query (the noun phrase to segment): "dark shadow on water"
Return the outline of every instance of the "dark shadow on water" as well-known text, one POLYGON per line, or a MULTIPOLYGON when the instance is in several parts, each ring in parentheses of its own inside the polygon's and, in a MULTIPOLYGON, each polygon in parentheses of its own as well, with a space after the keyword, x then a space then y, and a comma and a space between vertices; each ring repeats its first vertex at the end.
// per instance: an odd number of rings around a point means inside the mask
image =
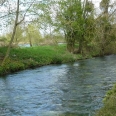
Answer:
POLYGON ((57 116, 89 116, 89 114, 83 114, 71 113, 63 113, 65 114, 60 114, 57 116))
MULTIPOLYGON (((59 112, 46 112, 48 113, 43 113, 39 115, 42 116, 90 116, 90 114, 86 113, 87 114, 81 113, 75 113, 67 112, 63 113, 59 112)), ((93 115, 92 114, 92 116, 93 116, 93 115)))

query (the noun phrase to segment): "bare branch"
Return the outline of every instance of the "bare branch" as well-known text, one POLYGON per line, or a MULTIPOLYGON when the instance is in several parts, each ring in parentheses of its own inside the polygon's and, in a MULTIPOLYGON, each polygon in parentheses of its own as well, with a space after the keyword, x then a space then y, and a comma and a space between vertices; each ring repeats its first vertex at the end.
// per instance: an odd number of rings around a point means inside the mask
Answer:
POLYGON ((28 8, 25 13, 22 19, 23 20, 21 20, 16 24, 18 25, 23 22, 28 11, 31 7, 33 4, 35 0, 33 0, 28 8))
POLYGON ((1 0, 0 2, 0 6, 1 6, 7 1, 5 0, 1 0))

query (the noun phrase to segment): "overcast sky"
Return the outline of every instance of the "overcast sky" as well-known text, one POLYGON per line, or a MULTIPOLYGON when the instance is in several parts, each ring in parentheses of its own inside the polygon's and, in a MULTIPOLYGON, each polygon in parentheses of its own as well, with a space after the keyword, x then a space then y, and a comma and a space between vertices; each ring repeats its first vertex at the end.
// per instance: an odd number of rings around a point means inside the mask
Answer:
MULTIPOLYGON (((91 1, 94 3, 94 6, 97 12, 98 15, 100 11, 99 8, 99 3, 102 1, 100 0, 88 0, 91 1)), ((2 12, 7 10, 3 7, 4 8, 0 9, 1 13, 2 12)), ((112 3, 115 1, 116 1, 116 0, 111 0, 109 0, 113 2, 112 3)), ((4 30, 0 30, 0 35, 1 33, 1 31, 5 31, 4 30)), ((0 26, 2 26, 1 24, 0 26)), ((0 1, 1 1, 2 0, 0 0, 0 1)), ((12 1, 13 0, 11 0, 11 1, 12 1)), ((13 4, 13 6, 14 6, 14 5, 13 4)), ((16 5, 15 4, 15 6, 16 6, 16 5)))
POLYGON ((101 0, 92 0, 92 1, 95 5, 95 7, 99 7, 99 2, 100 4, 101 0))
MULTIPOLYGON (((100 4, 101 0, 92 0, 92 1, 95 5, 95 7, 99 7, 99 2, 100 4)), ((115 0, 110 0, 112 4, 115 0)))

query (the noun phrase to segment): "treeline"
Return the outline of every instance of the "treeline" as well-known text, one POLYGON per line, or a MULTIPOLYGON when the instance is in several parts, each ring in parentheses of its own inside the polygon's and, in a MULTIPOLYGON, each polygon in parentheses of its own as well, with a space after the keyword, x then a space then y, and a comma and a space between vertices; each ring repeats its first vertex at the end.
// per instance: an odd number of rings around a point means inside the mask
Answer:
POLYGON ((116 43, 116 32, 115 34, 116 28, 116 20, 115 13, 116 9, 115 3, 111 3, 111 1, 109 0, 101 0, 100 5, 99 4, 100 9, 95 10, 95 4, 88 0, 83 0, 85 1, 79 0, 60 0, 58 3, 58 5, 56 17, 56 23, 57 27, 55 28, 60 28, 64 33, 67 44, 67 48, 69 52, 76 53, 86 54, 89 52, 97 52, 97 54, 101 55, 110 54, 114 52, 116 52, 115 41, 116 43), (99 12, 99 13, 97 16, 97 12, 99 12))
POLYGON ((98 9, 96 9, 96 5, 90 0, 35 0, 27 0, 29 1, 19 0, 15 1, 9 0, 2 0, 0 3, 0 8, 5 10, 0 11, 1 26, 1 30, 7 30, 9 31, 3 33, 3 34, 0 38, 0 43, 2 44, 6 44, 8 45, 8 49, 6 53, 6 56, 4 60, 8 57, 10 53, 10 49, 13 44, 17 45, 20 43, 24 43, 29 42, 30 46, 37 45, 43 41, 45 42, 45 37, 46 39, 46 43, 49 43, 51 41, 55 41, 52 43, 56 43, 59 40, 67 43, 67 50, 72 53, 79 53, 84 55, 87 54, 92 53, 92 55, 103 55, 107 54, 116 53, 116 18, 116 5, 115 1, 113 2, 110 0, 101 0, 100 4, 98 9), (15 3, 15 6, 11 5, 15 3), (2 27, 4 23, 5 27, 2 27))

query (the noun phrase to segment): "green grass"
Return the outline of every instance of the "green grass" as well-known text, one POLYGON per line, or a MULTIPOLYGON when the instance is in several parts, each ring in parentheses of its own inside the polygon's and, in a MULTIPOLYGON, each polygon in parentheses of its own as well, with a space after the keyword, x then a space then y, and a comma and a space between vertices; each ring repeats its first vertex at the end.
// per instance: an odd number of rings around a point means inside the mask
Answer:
MULTIPOLYGON (((12 48, 10 54, 10 56, 6 61, 4 66, 0 66, 0 75, 2 75, 17 71, 22 70, 29 68, 33 68, 39 66, 51 64, 59 64, 69 62, 73 62, 79 59, 82 59, 82 56, 80 54, 76 55, 70 53, 66 50, 66 46, 65 45, 62 45, 58 46, 40 46, 36 47, 22 48, 12 48)), ((0 57, 1 59, 0 64, 2 60, 2 59, 4 56, 7 49, 7 48, 3 47, 5 48, 1 47, 3 48, 0 48, 0 57)))
POLYGON ((103 101, 104 102, 104 106, 97 112, 96 116, 116 116, 116 83, 113 88, 107 92, 107 93, 103 101))

